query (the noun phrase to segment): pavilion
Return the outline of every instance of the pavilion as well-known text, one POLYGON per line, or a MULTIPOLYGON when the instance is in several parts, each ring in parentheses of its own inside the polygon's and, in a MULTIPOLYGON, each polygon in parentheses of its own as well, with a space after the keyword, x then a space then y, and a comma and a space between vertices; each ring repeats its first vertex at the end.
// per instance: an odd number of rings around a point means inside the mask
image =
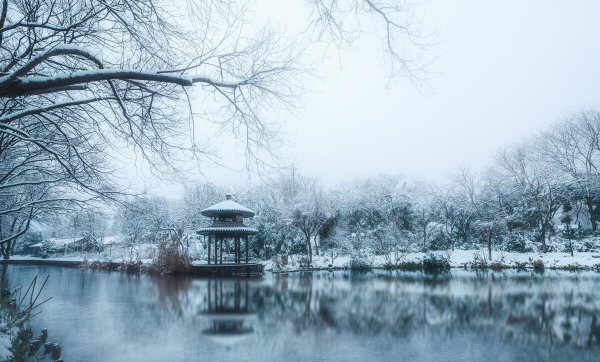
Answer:
POLYGON ((202 210, 201 215, 212 218, 212 224, 198 230, 197 233, 208 238, 207 248, 208 258, 208 264, 228 266, 243 265, 249 265, 248 248, 248 237, 255 234, 259 231, 254 228, 249 227, 244 224, 244 218, 252 218, 255 214, 255 212, 240 204, 232 200, 232 196, 228 193, 225 200, 202 210), (223 262, 223 253, 225 245, 226 252, 230 252, 229 245, 229 241, 233 241, 233 263, 223 262), (242 255, 241 241, 244 240, 244 255, 242 255))

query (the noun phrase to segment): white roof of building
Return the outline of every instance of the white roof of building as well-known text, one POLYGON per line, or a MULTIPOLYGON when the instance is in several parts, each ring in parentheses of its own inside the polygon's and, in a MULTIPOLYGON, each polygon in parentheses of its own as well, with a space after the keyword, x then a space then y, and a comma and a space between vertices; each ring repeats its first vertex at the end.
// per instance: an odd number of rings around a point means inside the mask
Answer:
POLYGON ((220 213, 241 214, 246 218, 255 216, 255 212, 240 204, 236 202, 231 199, 231 195, 226 195, 226 200, 223 201, 204 209, 200 213, 204 216, 211 217, 215 216, 220 213))
POLYGON ((85 238, 82 235, 81 237, 69 238, 51 238, 47 241, 51 244, 55 246, 59 246, 68 245, 77 242, 78 242, 85 238))
POLYGON ((125 238, 123 235, 114 235, 110 236, 104 236, 102 239, 102 243, 106 245, 115 244, 117 244, 123 242, 125 238))
POLYGON ((234 233, 254 234, 259 233, 257 229, 245 226, 234 226, 228 227, 222 226, 224 227, 216 226, 209 226, 198 229, 197 232, 199 234, 207 234, 217 232, 225 233, 229 233, 236 234, 234 233))

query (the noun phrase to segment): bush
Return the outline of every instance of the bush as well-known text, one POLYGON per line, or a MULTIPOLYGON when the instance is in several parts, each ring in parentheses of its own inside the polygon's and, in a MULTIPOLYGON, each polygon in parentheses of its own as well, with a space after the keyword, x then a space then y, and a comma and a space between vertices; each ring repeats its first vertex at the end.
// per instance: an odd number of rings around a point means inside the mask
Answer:
POLYGON ((450 243, 448 239, 441 231, 437 230, 437 231, 433 232, 429 245, 429 249, 434 251, 443 250, 447 250, 451 247, 450 243))
POLYGON ((494 271, 498 272, 503 270, 503 269, 507 267, 504 265, 502 261, 495 261, 490 264, 490 268, 494 271))
POLYGON ((414 271, 423 269, 422 268, 422 264, 418 262, 411 261, 407 261, 399 264, 397 268, 398 269, 409 271, 414 271))
POLYGON ((292 244, 288 252, 290 254, 307 254, 307 247, 305 243, 303 242, 299 242, 292 244))
POLYGON ((526 253, 527 252, 533 252, 533 248, 528 244, 528 240, 526 236, 521 233, 513 232, 514 233, 509 233, 508 238, 504 243, 504 247, 505 251, 512 252, 526 253))
POLYGON ((533 261, 531 263, 535 272, 542 273, 545 271, 545 267, 544 263, 540 258, 539 260, 533 261))
POLYGON ((484 254, 477 252, 475 253, 474 254, 474 259, 472 263, 471 261, 471 269, 477 269, 482 270, 487 269, 489 268, 489 264, 485 254, 484 254))
POLYGON ((372 269, 372 265, 370 261, 361 258, 357 258, 353 257, 350 261, 348 265, 348 267, 352 270, 367 270, 372 269))
POLYGON ((577 271, 584 270, 587 268, 582 265, 576 262, 567 265, 562 268, 563 270, 572 271, 577 271))
POLYGON ((450 271, 450 265, 449 258, 441 255, 430 254, 424 258, 422 262, 422 267, 424 272, 436 273, 450 271))
POLYGON ((188 255, 177 246, 169 243, 161 243, 156 254, 153 259, 148 269, 148 272, 158 274, 181 273, 185 273, 191 271, 191 261, 188 255))
POLYGON ((581 252, 596 252, 599 248, 595 238, 593 239, 587 239, 582 242, 578 242, 574 241, 574 247, 576 251, 581 252))
POLYGON ((127 262, 123 261, 119 267, 119 270, 123 272, 128 273, 136 274, 141 272, 143 263, 139 260, 135 261, 131 260, 127 262))
POLYGON ((309 268, 312 266, 310 261, 308 257, 302 257, 298 259, 299 267, 302 268, 309 268))
POLYGON ((396 263, 388 262, 384 262, 383 268, 387 270, 394 270, 415 271, 422 270, 422 263, 413 261, 400 261, 396 263))

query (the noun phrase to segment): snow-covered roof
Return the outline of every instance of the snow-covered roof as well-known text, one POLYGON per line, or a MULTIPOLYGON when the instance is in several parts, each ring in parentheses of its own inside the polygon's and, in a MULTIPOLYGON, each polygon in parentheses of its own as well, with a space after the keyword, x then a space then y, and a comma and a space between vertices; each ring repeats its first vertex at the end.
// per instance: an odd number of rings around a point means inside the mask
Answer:
POLYGON ((83 237, 67 238, 51 238, 47 241, 51 244, 55 246, 62 246, 72 244, 80 241, 85 238, 82 236, 83 237))
POLYGON ((211 217, 217 216, 219 214, 242 214, 242 216, 246 218, 253 217, 255 214, 255 212, 240 204, 236 202, 231 199, 231 195, 227 194, 225 200, 202 210, 200 213, 204 216, 211 217))
POLYGON ((102 243, 105 245, 117 244, 123 242, 125 238, 123 235, 113 235, 111 236, 106 236, 102 238, 102 243))
POLYGON ((259 233, 257 229, 245 226, 232 226, 228 227, 222 226, 209 226, 201 228, 196 233, 201 234, 207 235, 206 234, 217 232, 224 233, 231 233, 236 234, 234 233, 247 234, 254 234, 259 233))

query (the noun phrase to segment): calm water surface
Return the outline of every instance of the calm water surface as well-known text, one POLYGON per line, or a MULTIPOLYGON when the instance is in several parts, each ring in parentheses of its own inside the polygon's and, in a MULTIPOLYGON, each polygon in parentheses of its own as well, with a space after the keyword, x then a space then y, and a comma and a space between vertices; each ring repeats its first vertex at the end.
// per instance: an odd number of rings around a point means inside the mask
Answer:
POLYGON ((427 277, 421 274, 384 272, 360 273, 340 272, 267 276, 261 280, 235 280, 137 276, 111 272, 50 267, 14 265, 2 270, 13 285, 26 284, 36 275, 50 276, 44 295, 53 297, 31 323, 35 329, 48 328, 51 340, 62 344, 64 361, 392 361, 600 361, 600 300, 600 274, 547 273, 542 276, 528 273, 484 274, 456 271, 446 277, 427 277))

